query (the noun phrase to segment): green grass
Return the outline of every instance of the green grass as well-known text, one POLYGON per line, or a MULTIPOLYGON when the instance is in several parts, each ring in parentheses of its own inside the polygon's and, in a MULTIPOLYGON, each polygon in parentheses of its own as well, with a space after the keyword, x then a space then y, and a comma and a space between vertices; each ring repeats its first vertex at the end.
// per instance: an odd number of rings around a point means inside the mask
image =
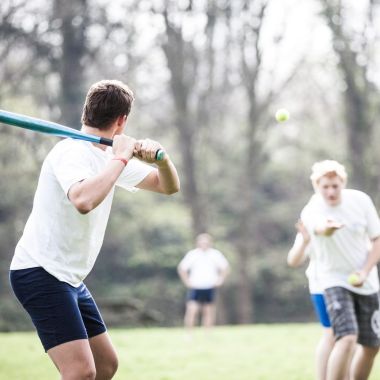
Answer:
MULTIPOLYGON (((119 354, 120 367, 115 380, 272 380, 314 380, 314 349, 321 333, 320 327, 316 324, 282 324, 280 325, 260 325, 236 327, 219 327, 211 331, 196 328, 191 340, 187 339, 183 329, 139 329, 111 330, 110 334, 119 354)), ((10 334, 0 334, 0 379, 13 380, 27 380, 32 379, 45 380, 58 379, 59 377, 55 368, 43 350, 35 333, 12 333, 10 334)), ((372 372, 371 380, 380 380, 380 355, 372 372)))

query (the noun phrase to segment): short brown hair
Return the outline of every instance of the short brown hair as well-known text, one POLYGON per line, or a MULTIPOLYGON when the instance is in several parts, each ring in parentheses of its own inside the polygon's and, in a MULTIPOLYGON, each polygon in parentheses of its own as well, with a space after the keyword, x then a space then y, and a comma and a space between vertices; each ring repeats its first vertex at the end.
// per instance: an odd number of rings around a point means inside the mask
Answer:
POLYGON ((129 116, 134 98, 133 93, 127 85, 120 81, 114 80, 102 80, 92 85, 88 91, 83 109, 82 118, 82 123, 88 126, 103 129, 107 129, 111 123, 121 116, 129 116))

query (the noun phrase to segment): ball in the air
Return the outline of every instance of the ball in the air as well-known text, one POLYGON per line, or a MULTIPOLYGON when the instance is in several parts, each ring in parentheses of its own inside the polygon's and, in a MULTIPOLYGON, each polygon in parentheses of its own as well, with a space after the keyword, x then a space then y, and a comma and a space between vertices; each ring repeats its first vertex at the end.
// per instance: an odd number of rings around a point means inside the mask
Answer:
POLYGON ((349 274, 348 280, 349 284, 353 285, 357 285, 355 284, 359 283, 360 279, 358 275, 354 273, 350 275, 349 274))
POLYGON ((283 122, 288 120, 290 116, 289 111, 286 109, 283 108, 276 111, 278 112, 275 113, 275 117, 278 122, 283 122))

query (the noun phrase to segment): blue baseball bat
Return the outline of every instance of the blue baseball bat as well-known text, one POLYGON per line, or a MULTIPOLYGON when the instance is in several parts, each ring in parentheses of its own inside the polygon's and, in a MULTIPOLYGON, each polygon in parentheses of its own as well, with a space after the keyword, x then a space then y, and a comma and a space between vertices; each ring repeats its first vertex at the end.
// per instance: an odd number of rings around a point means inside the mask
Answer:
MULTIPOLYGON (((77 139, 91 142, 109 146, 113 146, 113 140, 85 133, 75 129, 56 123, 36 118, 2 110, 0 110, 0 122, 22 128, 56 136, 60 137, 77 139)), ((165 153, 162 149, 157 150, 155 158, 159 161, 163 159, 165 154, 165 153)))

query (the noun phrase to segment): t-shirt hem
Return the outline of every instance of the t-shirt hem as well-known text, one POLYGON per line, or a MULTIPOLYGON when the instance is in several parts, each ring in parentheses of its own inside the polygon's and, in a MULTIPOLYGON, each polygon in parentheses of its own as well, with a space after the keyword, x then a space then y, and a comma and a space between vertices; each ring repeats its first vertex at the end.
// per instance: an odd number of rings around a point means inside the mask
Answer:
POLYGON ((379 292, 379 286, 377 289, 375 288, 370 289, 366 290, 363 291, 363 290, 357 287, 354 287, 347 284, 338 283, 336 284, 331 284, 327 286, 324 287, 324 290, 335 287, 341 287, 350 291, 356 294, 361 295, 370 295, 375 294, 379 292))

